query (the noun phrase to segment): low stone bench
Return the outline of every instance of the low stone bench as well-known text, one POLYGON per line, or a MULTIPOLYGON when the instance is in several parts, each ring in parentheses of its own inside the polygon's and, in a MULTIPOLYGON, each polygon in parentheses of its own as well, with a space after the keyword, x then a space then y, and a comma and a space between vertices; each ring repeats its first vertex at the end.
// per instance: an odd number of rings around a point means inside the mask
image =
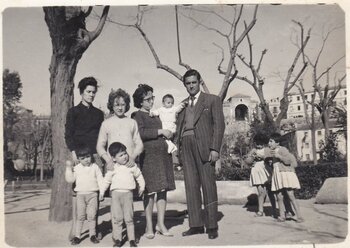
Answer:
MULTIPOLYGON (((256 202, 257 196, 257 192, 256 187, 251 187, 248 181, 217 181, 218 200, 219 204, 229 204, 244 205, 250 202, 256 202)), ((176 190, 168 192, 167 198, 169 202, 186 203, 186 194, 185 190, 184 181, 176 181, 176 190)))
POLYGON ((347 194, 347 186, 348 178, 346 177, 340 177, 336 178, 327 178, 319 191, 316 196, 316 203, 325 204, 346 204, 348 203, 347 194))

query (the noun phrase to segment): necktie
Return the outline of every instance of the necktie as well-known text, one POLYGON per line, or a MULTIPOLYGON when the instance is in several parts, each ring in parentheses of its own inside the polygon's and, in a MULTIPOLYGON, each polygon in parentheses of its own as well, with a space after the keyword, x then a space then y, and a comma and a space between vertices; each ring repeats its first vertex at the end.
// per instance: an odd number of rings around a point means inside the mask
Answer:
POLYGON ((193 107, 194 105, 194 101, 196 97, 194 96, 190 96, 191 103, 190 106, 193 107))

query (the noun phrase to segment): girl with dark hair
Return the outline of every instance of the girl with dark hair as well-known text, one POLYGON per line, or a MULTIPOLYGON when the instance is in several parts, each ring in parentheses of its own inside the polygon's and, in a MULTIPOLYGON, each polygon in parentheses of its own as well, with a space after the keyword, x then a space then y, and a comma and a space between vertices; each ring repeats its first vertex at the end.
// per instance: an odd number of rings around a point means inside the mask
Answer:
POLYGON ((267 164, 271 160, 267 159, 272 156, 269 154, 269 150, 267 147, 268 137, 262 134, 256 134, 253 139, 256 148, 251 151, 247 156, 245 160, 246 163, 252 166, 250 177, 250 185, 257 187, 258 197, 258 212, 254 215, 257 217, 262 217, 264 213, 263 211, 263 207, 266 196, 268 194, 272 208, 274 217, 276 214, 276 206, 274 194, 271 191, 271 176, 272 172, 271 167, 267 164))
POLYGON ((145 84, 140 84, 133 94, 134 104, 136 108, 139 108, 139 111, 135 112, 133 116, 138 124, 139 130, 144 146, 144 151, 140 157, 140 167, 146 183, 144 199, 144 204, 146 219, 146 225, 145 236, 149 239, 153 239, 154 235, 152 219, 153 208, 156 195, 157 219, 156 231, 165 236, 173 236, 168 230, 164 223, 167 200, 167 191, 174 190, 175 186, 174 175, 171 155, 167 152, 167 145, 164 138, 168 139, 172 137, 172 133, 170 130, 162 129, 162 124, 159 117, 150 117, 150 110, 152 109, 154 101, 153 88, 145 84))

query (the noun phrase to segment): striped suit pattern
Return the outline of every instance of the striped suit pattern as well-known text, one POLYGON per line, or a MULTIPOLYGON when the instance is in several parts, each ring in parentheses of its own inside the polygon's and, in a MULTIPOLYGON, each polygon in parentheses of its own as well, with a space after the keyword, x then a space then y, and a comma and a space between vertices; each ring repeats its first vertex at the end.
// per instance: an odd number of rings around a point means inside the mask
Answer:
POLYGON ((194 135, 186 136, 182 137, 185 122, 186 108, 179 114, 177 124, 176 141, 179 148, 179 158, 183 166, 186 194, 189 216, 189 227, 199 227, 204 225, 208 228, 217 228, 217 194, 215 170, 215 166, 208 161, 211 149, 220 152, 225 126, 221 99, 217 96, 201 92, 197 102, 194 107, 194 135), (204 206, 204 219, 202 215, 202 202, 201 189, 202 187, 204 206))

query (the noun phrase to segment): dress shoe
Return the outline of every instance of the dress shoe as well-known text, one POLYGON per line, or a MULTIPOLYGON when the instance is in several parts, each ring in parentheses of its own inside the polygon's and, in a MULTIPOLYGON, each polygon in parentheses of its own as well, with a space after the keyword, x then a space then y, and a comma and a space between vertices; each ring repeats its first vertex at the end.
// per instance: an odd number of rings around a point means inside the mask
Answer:
POLYGON ((130 247, 137 247, 136 242, 134 240, 131 240, 129 241, 130 247))
POLYGON ((122 243, 121 240, 118 239, 114 241, 114 243, 113 247, 122 247, 122 243))
POLYGON ((191 227, 190 229, 182 233, 182 236, 188 236, 198 234, 203 234, 204 232, 204 227, 191 227))
POLYGON ((213 228, 209 229, 208 227, 207 231, 209 240, 210 239, 216 239, 218 236, 218 232, 217 228, 213 228))

